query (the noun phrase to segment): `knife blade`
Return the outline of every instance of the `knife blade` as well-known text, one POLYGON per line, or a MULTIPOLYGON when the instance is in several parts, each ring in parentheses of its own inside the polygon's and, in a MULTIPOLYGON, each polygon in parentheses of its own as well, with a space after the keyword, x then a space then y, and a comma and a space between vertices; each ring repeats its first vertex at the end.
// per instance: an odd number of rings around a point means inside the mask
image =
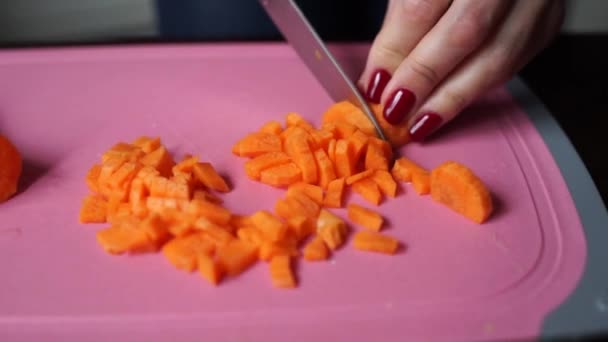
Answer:
POLYGON ((375 116, 353 82, 348 77, 307 19, 294 0, 259 0, 259 1, 278 29, 303 61, 319 82, 326 90, 332 99, 337 102, 347 100, 361 108, 364 113, 372 123, 379 137, 388 142, 382 129, 375 116))

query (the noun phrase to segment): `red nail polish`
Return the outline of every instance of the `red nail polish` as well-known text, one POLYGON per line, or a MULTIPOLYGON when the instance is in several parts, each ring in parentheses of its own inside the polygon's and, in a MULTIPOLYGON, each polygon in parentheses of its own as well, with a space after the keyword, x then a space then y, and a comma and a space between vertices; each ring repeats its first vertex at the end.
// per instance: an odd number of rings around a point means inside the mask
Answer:
POLYGON ((381 96, 384 89, 390 80, 391 76, 385 69, 380 69, 373 73, 370 79, 367 89, 366 96, 369 101, 375 103, 380 103, 381 96))
POLYGON ((386 121, 393 125, 396 125, 400 123, 405 119, 407 115, 412 109, 416 101, 416 97, 414 93, 409 90, 402 88, 396 90, 388 100, 384 109, 384 117, 386 121))
POLYGON ((423 114, 415 120, 409 131, 411 139, 418 142, 422 141, 430 134, 438 128, 441 124, 443 120, 438 114, 430 112, 423 114))

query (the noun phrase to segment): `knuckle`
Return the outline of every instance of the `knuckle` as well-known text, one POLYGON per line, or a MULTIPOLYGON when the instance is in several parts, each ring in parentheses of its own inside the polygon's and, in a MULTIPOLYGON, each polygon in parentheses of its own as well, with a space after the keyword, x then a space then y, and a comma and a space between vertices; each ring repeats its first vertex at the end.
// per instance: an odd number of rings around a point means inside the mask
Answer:
POLYGON ((394 64, 398 65, 400 63, 406 58, 403 52, 400 48, 394 45, 390 44, 379 44, 373 48, 372 53, 372 57, 377 60, 390 61, 394 61, 393 65, 394 64))
POLYGON ((400 12, 401 16, 405 17, 411 22, 420 23, 434 20, 440 7, 439 6, 441 2, 434 0, 397 0, 399 6, 397 6, 400 12))
POLYGON ((467 49, 473 49, 481 43, 489 27, 489 23, 482 17, 471 14, 466 14, 456 21, 450 31, 449 37, 450 45, 460 48, 467 49))
POLYGON ((459 110, 466 107, 471 100, 460 91, 455 90, 451 89, 445 89, 443 93, 443 100, 447 103, 450 108, 454 108, 459 110))
POLYGON ((435 69, 427 64, 421 61, 413 58, 409 64, 410 69, 418 76, 426 82, 428 86, 432 87, 439 82, 439 76, 435 69))

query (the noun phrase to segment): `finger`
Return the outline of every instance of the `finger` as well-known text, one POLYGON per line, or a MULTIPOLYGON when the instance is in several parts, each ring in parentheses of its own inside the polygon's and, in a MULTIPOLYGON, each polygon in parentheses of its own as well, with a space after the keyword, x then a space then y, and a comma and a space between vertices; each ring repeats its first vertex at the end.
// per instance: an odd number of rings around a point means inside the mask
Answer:
POLYGON ((393 72, 412 50, 420 40, 437 22, 449 6, 451 0, 390 0, 383 25, 371 47, 365 68, 358 83, 359 87, 364 90, 369 101, 379 103, 384 88, 390 79, 393 72))
POLYGON ((545 33, 544 41, 534 41, 532 38, 537 27, 547 27, 547 23, 558 13, 545 7, 555 5, 552 0, 526 0, 517 2, 507 18, 505 23, 493 38, 481 49, 473 55, 446 80, 429 98, 415 117, 410 120, 410 136, 413 141, 421 141, 440 127, 450 121, 475 99, 490 88, 507 80, 514 72, 518 66, 523 64, 522 60, 530 57, 529 47, 533 46, 537 49, 545 45, 550 37, 550 31, 545 33), (536 20, 545 9, 552 14, 538 21, 536 20))
POLYGON ((485 40, 493 29, 500 21, 512 2, 501 0, 456 0, 450 7, 434 28, 425 36, 408 56, 397 68, 382 97, 382 101, 385 105, 384 116, 388 122, 395 125, 404 121, 417 105, 424 102, 426 98, 441 81, 469 55, 475 51, 485 40))

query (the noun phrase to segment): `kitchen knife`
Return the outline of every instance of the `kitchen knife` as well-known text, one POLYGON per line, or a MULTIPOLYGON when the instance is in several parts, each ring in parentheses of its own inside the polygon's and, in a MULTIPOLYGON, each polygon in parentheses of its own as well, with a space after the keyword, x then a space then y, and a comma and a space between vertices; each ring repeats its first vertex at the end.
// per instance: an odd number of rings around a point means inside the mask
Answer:
POLYGON ((347 100, 360 107, 372 123, 379 137, 383 140, 387 140, 382 129, 375 116, 352 81, 348 77, 329 51, 305 16, 297 5, 294 0, 259 0, 263 7, 278 29, 321 84, 335 101, 347 100))

